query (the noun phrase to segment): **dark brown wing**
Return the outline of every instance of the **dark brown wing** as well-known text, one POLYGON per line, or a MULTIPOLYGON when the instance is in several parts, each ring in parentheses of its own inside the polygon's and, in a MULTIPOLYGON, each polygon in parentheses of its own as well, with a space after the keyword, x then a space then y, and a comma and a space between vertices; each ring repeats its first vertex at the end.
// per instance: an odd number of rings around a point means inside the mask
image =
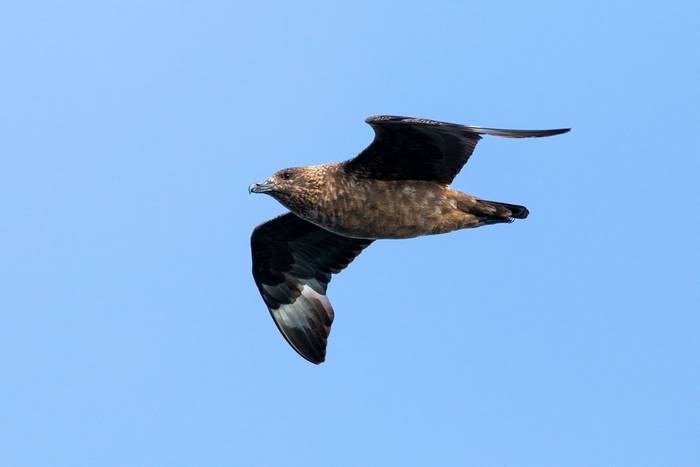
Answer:
POLYGON ((430 120, 395 116, 374 116, 366 120, 374 129, 375 137, 372 143, 356 157, 344 163, 345 170, 370 178, 385 180, 423 180, 449 184, 468 160, 483 134, 515 138, 552 136, 567 132, 570 129, 540 130, 535 131, 495 129, 459 125, 430 120))
POLYGON ((316 364, 324 362, 327 340, 334 315, 333 309, 326 296, 326 289, 332 274, 340 272, 372 241, 345 237, 335 234, 306 221, 291 213, 287 213, 260 225, 253 232, 251 239, 254 280, 276 324, 289 344, 304 358, 316 364))

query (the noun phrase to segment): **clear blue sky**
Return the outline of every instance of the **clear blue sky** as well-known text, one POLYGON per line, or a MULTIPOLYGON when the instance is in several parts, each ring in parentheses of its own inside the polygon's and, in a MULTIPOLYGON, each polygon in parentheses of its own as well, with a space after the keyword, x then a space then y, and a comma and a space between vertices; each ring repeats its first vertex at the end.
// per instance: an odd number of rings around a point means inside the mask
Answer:
POLYGON ((0 312, 0 464, 4 466, 371 466, 694 467, 700 465, 700 272, 700 110, 700 6, 692 2, 352 2, 344 6, 290 2, 12 2, 0 14, 0 312), (363 118, 380 113, 416 116, 486 126, 524 128, 573 127, 571 134, 544 140, 485 139, 454 186, 487 199, 523 204, 532 211, 528 220, 428 238, 374 243, 328 289, 337 312, 326 364, 316 367, 299 358, 281 338, 260 298, 250 275, 249 235, 255 225, 284 211, 272 198, 248 195, 246 186, 279 168, 352 158, 373 136, 363 118))

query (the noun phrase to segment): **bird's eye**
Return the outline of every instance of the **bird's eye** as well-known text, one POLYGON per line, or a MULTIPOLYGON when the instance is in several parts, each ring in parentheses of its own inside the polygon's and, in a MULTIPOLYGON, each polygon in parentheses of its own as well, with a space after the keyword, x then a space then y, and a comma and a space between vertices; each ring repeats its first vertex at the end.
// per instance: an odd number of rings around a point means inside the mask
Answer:
POLYGON ((282 173, 282 179, 285 180, 289 180, 293 177, 293 173, 290 171, 286 171, 282 173))

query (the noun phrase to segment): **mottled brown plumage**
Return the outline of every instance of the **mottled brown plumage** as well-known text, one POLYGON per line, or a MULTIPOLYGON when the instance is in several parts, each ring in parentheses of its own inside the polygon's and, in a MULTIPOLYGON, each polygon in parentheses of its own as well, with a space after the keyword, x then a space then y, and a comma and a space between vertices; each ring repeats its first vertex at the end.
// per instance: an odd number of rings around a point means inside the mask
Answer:
POLYGON ((319 363, 325 359, 325 348, 334 313, 325 293, 332 274, 344 269, 372 240, 410 238, 526 218, 529 210, 522 206, 484 200, 449 188, 450 183, 472 154, 482 134, 510 137, 541 137, 566 133, 568 129, 534 131, 492 129, 457 125, 429 120, 377 115, 366 120, 376 132, 374 141, 356 158, 340 163, 284 169, 274 174, 264 182, 251 185, 249 191, 269 194, 291 211, 256 228, 252 235, 253 275, 259 290, 279 329, 293 348, 310 362, 319 363))

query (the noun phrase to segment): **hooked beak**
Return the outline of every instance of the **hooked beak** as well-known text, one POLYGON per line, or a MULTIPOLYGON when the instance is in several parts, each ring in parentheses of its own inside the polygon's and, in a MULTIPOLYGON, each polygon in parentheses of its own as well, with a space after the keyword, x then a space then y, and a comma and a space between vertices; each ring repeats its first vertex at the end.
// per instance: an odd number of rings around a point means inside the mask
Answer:
POLYGON ((272 191, 274 188, 274 183, 268 180, 264 182, 260 183, 255 183, 251 184, 248 188, 249 193, 264 193, 272 191))

